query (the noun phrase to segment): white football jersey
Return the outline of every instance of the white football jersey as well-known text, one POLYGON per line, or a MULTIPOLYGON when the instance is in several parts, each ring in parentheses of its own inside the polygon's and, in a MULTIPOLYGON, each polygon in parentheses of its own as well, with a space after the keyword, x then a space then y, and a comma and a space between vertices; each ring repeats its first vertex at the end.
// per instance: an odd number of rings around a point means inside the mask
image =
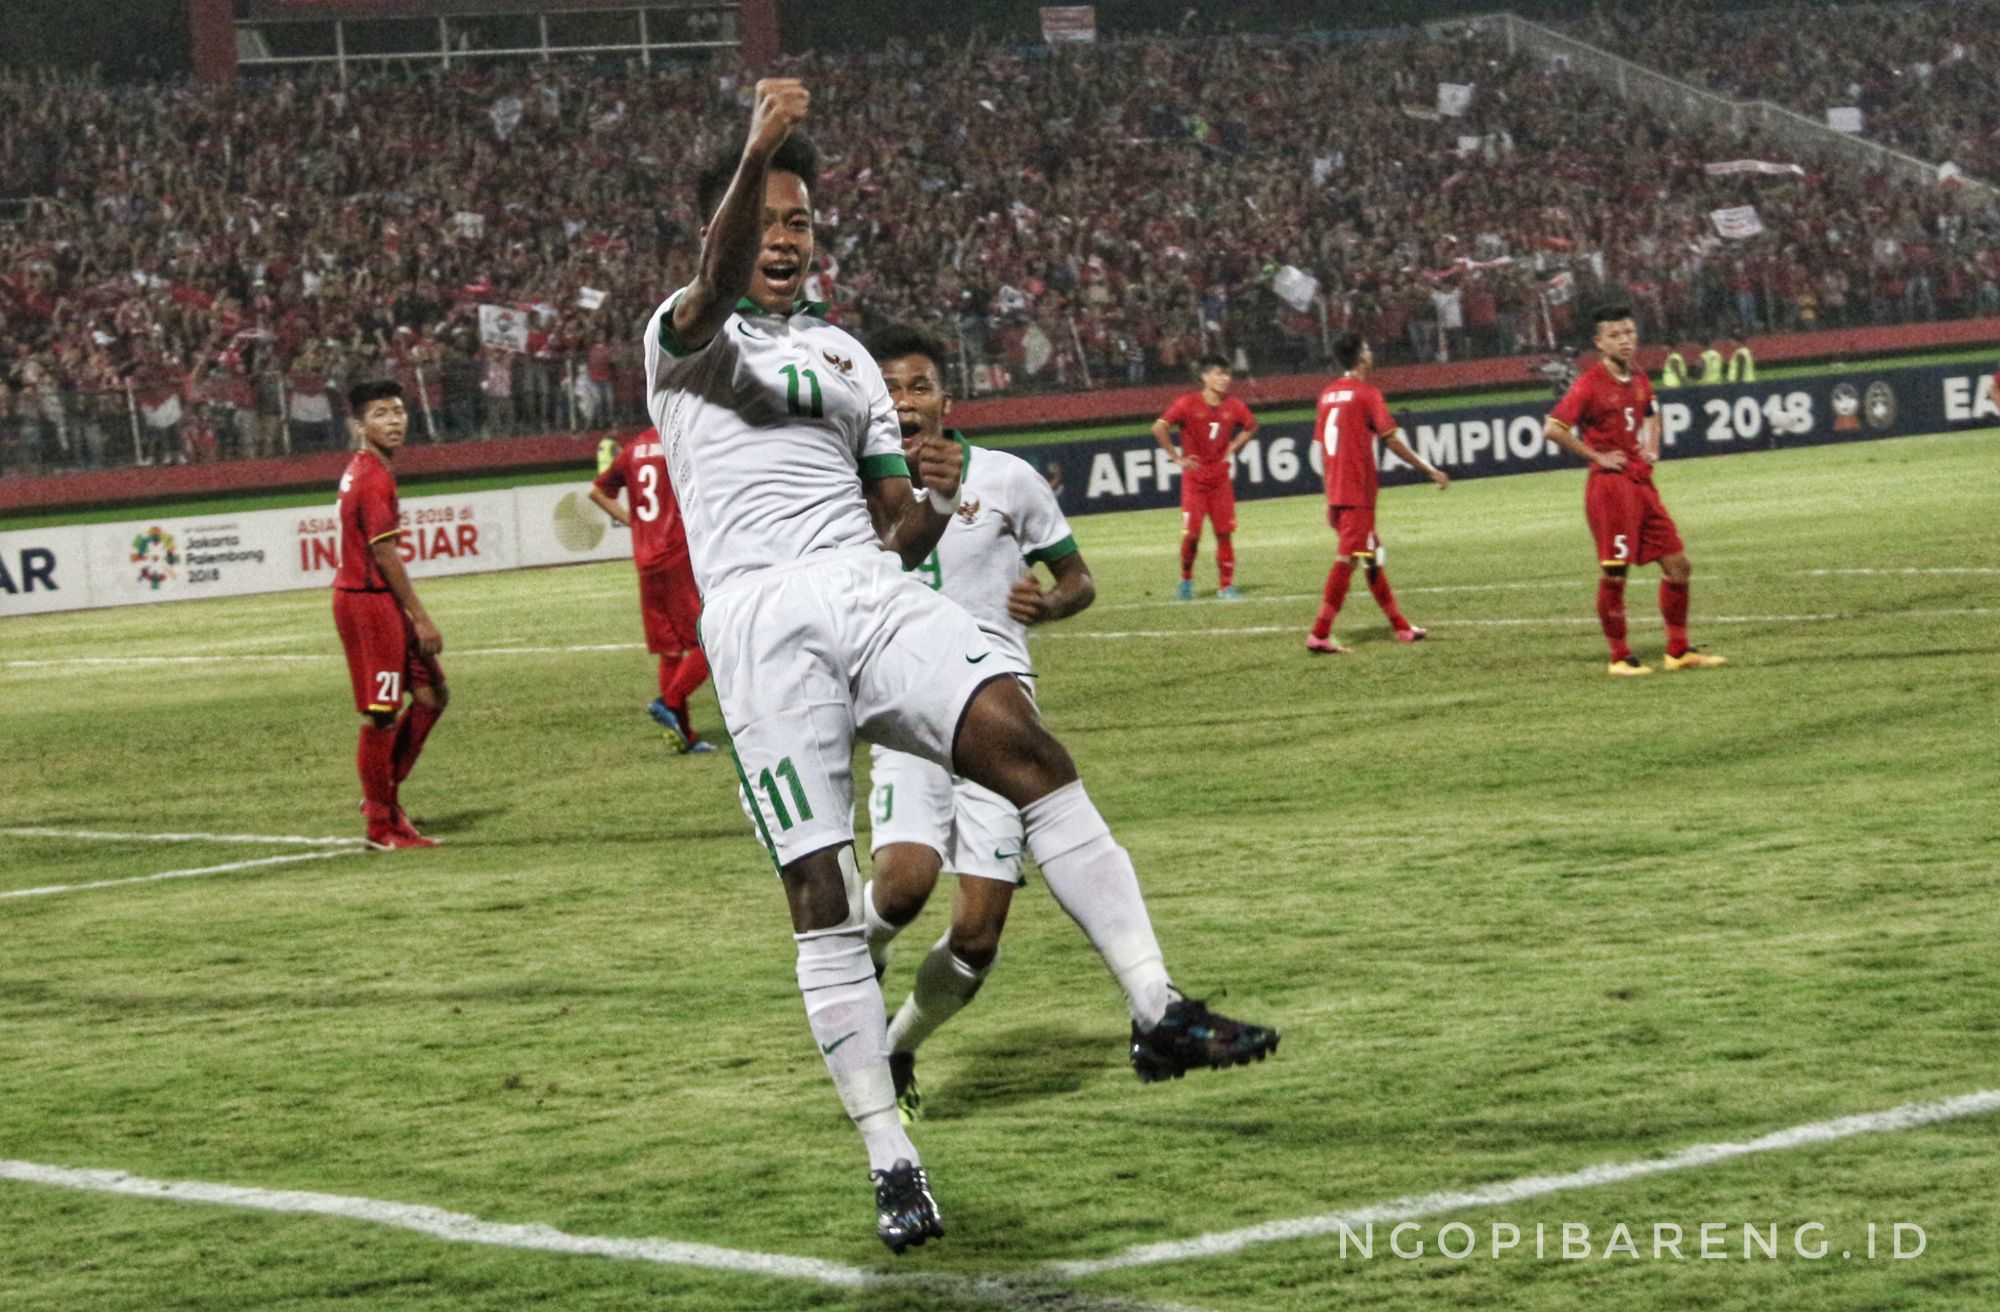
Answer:
POLYGON ((1006 606, 1011 588, 1030 563, 1058 560, 1077 551, 1071 530, 1046 479, 1029 464, 1008 452, 972 445, 959 436, 966 453, 958 506, 934 553, 912 572, 967 611, 995 645, 1018 660, 1022 670, 1032 670, 1026 641, 1027 627, 1011 617, 1006 606))
POLYGON ((825 551, 881 546, 866 506, 862 479, 907 475, 896 415, 876 363, 850 335, 817 317, 817 308, 802 303, 789 314, 769 313, 744 298, 710 342, 697 351, 681 351, 672 331, 671 310, 685 288, 658 307, 645 330, 648 411, 660 435, 685 526, 694 574, 703 594, 737 578, 825 551))

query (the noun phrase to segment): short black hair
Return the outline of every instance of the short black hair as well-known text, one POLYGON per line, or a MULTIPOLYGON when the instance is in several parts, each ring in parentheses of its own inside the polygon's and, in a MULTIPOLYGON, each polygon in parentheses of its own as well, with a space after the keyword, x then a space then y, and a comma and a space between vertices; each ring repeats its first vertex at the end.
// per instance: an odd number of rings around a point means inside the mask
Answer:
POLYGON ((926 357, 942 377, 949 358, 939 341, 921 328, 908 324, 897 323, 885 326, 871 335, 866 343, 869 353, 877 362, 914 356, 926 357))
POLYGON ((1200 358, 1197 369, 1198 373, 1204 373, 1210 369, 1217 368, 1233 373, 1233 368, 1229 361, 1223 356, 1218 354, 1209 354, 1200 358))
POLYGON ((1345 370, 1350 370, 1355 367, 1367 342, 1359 331, 1347 330, 1334 340, 1333 351, 1336 362, 1345 370))
MULTIPOLYGON (((710 223, 736 173, 747 142, 739 137, 712 156, 697 180, 697 198, 700 224, 710 223)), ((819 162, 816 149, 805 135, 795 132, 778 147, 767 168, 773 172, 790 172, 801 178, 809 192, 816 188, 819 162)))
POLYGON ((1593 334, 1598 326, 1608 322, 1614 322, 1633 318, 1633 310, 1629 303, 1609 302, 1601 304, 1591 312, 1589 317, 1593 328, 1593 334))
POLYGON ((355 383, 348 391, 347 398, 352 415, 358 420, 364 415, 369 405, 376 401, 388 399, 404 400, 404 391, 400 383, 393 379, 374 379, 355 383))

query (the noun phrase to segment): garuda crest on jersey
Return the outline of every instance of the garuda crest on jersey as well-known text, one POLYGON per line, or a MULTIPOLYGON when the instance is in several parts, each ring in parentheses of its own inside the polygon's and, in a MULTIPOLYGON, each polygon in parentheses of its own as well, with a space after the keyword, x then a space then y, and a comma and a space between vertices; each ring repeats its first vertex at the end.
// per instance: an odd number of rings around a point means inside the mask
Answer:
POLYGON ((961 503, 957 508, 957 515, 969 524, 974 523, 983 503, 975 499, 975 501, 961 503))

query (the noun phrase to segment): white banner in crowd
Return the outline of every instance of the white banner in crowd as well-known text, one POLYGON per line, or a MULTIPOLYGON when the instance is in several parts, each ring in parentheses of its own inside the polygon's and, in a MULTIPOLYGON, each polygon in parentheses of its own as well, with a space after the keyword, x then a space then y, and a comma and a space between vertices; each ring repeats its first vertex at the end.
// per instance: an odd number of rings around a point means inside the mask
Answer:
POLYGON ((1762 234, 1766 230, 1755 207, 1747 205, 1714 210, 1710 215, 1718 234, 1725 239, 1742 240, 1762 234))
POLYGON ((1829 107, 1826 112, 1827 126, 1833 130, 1846 133, 1858 134, 1863 131, 1863 111, 1858 107, 1829 107))
POLYGON ((1752 173, 1764 175, 1803 175, 1805 170, 1796 164, 1744 159, 1739 160, 1705 163, 1704 170, 1708 175, 1719 176, 1752 173))
POLYGON ((498 347, 517 352, 525 352, 528 348, 528 328, 527 317, 524 313, 505 306, 482 304, 478 307, 479 333, 481 345, 498 347))
POLYGON ((1297 311, 1304 312, 1310 309, 1320 286, 1319 279, 1291 265, 1285 265, 1278 270, 1272 285, 1274 293, 1297 311))
POLYGON ((1097 33, 1095 5, 1067 5, 1063 6, 1041 6, 1040 13, 1043 41, 1049 44, 1077 42, 1095 42, 1097 33))
POLYGON ((1462 117, 1470 108, 1475 88, 1473 84, 1460 84, 1439 82, 1437 92, 1437 111, 1442 117, 1462 117))
MULTIPOLYGON (((117 524, 60 527, 0 533, 0 616, 330 587, 338 563, 340 526, 332 502, 322 508, 252 511, 234 515, 182 516, 169 512, 117 524)), ((400 552, 413 579, 630 557, 630 538, 587 498, 587 479, 576 482, 404 500, 400 552)))

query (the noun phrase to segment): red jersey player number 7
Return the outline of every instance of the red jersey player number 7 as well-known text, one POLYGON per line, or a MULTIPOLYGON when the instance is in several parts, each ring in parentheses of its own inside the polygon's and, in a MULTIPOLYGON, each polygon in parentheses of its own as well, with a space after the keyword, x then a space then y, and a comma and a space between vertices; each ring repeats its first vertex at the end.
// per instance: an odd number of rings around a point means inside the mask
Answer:
POLYGON ((1179 396, 1151 427, 1159 447, 1180 467, 1183 528, 1180 547, 1181 577, 1177 595, 1182 600, 1193 599, 1192 574, 1205 518, 1214 526, 1218 569, 1218 597, 1229 601, 1242 596, 1234 584, 1235 560, 1233 537, 1236 525, 1232 459, 1257 430, 1257 422, 1241 399, 1229 395, 1234 373, 1223 356, 1207 356, 1199 364, 1202 389, 1179 396), (1178 449, 1171 440, 1170 433, 1177 428, 1181 439, 1178 449))
POLYGON ((1652 472, 1661 450, 1661 420, 1649 378, 1635 365, 1639 335, 1630 307, 1620 304, 1601 307, 1593 313, 1593 344, 1602 358, 1579 376, 1546 420, 1547 439, 1590 464, 1585 491, 1586 517, 1594 537, 1601 570, 1596 610, 1611 653, 1607 672, 1615 676, 1651 675, 1654 670, 1637 659, 1628 643, 1624 592, 1629 568, 1657 562, 1663 575, 1658 600, 1667 635, 1665 664, 1669 671, 1720 666, 1726 658, 1702 653, 1689 644, 1687 623, 1691 566, 1676 526, 1653 483, 1652 472))

